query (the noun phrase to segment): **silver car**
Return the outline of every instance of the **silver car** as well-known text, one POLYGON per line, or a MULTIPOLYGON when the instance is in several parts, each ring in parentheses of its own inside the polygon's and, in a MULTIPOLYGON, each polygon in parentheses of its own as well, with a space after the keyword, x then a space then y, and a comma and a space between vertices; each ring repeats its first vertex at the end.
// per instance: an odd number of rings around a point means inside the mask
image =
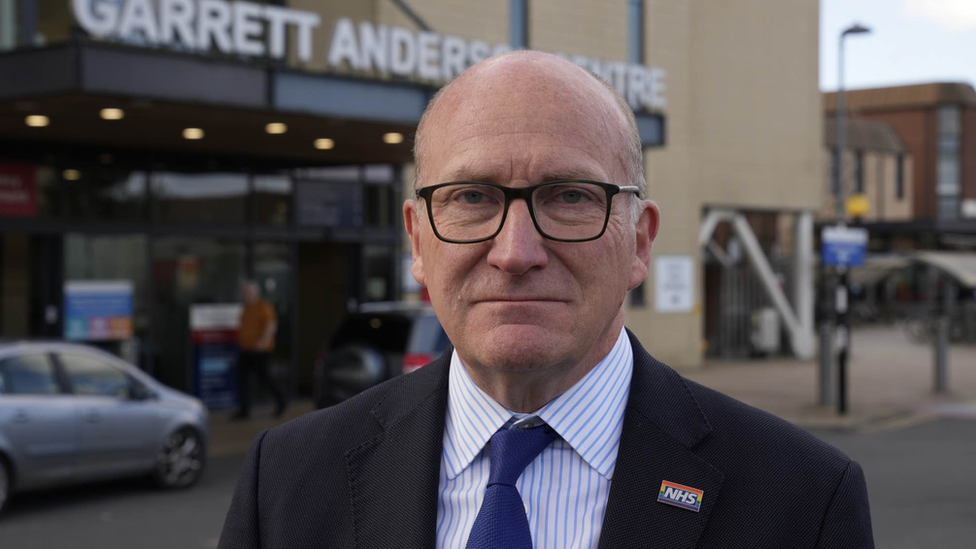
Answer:
POLYGON ((200 400, 166 387, 135 367, 102 350, 77 344, 24 342, 0 344, 0 511, 11 493, 55 485, 145 474, 151 475, 162 488, 180 488, 190 486, 200 477, 205 463, 208 434, 208 412, 200 400))

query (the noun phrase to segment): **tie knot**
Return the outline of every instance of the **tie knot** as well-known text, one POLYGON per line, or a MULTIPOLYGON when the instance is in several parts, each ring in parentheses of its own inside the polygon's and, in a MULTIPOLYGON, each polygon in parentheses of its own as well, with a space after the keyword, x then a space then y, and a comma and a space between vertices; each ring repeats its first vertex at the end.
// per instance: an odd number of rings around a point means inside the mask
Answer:
POLYGON ((557 436, 547 425, 526 429, 520 428, 504 429, 497 432, 490 438, 490 472, 488 486, 495 484, 514 486, 519 477, 525 469, 557 436))

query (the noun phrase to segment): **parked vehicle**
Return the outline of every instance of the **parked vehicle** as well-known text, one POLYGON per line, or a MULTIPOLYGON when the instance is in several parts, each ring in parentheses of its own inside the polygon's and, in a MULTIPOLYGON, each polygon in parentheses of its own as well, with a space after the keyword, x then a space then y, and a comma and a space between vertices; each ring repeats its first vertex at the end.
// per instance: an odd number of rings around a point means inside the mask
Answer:
POLYGON ((149 475, 163 488, 185 488, 199 480, 205 464, 208 435, 208 411, 201 401, 165 386, 137 368, 106 352, 84 345, 54 342, 0 343, 0 510, 11 494, 50 486, 128 476, 149 475))
POLYGON ((401 374, 411 372, 427 364, 447 349, 451 343, 429 305, 409 303, 374 303, 364 305, 346 318, 329 342, 325 344, 314 365, 314 395, 316 405, 321 408, 341 402, 371 387, 401 374))

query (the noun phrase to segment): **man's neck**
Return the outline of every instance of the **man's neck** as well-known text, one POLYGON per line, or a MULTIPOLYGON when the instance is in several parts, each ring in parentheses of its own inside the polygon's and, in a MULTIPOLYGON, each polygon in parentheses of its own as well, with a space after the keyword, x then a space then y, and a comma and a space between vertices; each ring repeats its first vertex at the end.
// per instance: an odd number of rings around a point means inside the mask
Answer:
POLYGON ((550 367, 531 371, 501 371, 485 368, 473 367, 461 357, 467 371, 475 385, 494 400, 511 411, 521 413, 533 413, 572 387, 584 377, 606 357, 616 342, 623 327, 623 317, 621 313, 603 334, 583 359, 569 364, 557 364, 550 367))

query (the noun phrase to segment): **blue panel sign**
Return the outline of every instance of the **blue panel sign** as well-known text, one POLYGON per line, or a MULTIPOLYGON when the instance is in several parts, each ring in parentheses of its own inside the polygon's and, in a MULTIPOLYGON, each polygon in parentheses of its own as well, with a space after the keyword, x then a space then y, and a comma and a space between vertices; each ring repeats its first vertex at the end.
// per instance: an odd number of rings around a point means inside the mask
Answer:
POLYGON ((237 366, 239 353, 238 340, 238 326, 242 308, 240 304, 205 304, 190 306, 190 327, 192 332, 194 371, 194 392, 209 409, 222 409, 235 407, 237 403, 237 366))
POLYGON ((129 339, 133 334, 132 312, 133 308, 133 284, 129 281, 67 281, 64 286, 64 338, 73 341, 115 341, 129 339))
POLYGON ((197 345, 194 350, 195 378, 195 393, 205 404, 208 408, 213 410, 231 408, 237 406, 236 388, 237 384, 237 362, 239 353, 237 344, 211 344, 197 345))
POLYGON ((830 266, 842 266, 851 267, 863 264, 865 259, 868 240, 868 231, 863 228, 854 228, 843 226, 829 226, 822 229, 822 264, 830 266))

